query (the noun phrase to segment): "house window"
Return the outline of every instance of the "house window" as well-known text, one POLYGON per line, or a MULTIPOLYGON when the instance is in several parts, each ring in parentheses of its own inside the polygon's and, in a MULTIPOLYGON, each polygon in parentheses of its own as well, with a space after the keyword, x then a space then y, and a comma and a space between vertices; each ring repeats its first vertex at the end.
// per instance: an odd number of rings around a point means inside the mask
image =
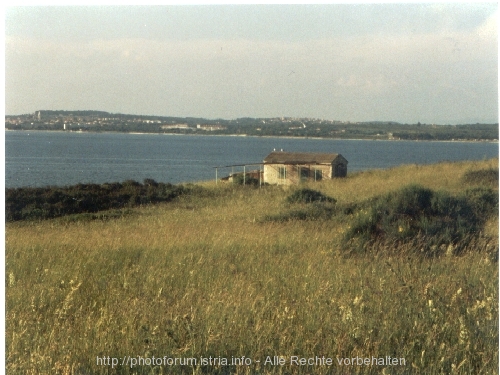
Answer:
POLYGON ((314 177, 315 181, 323 180, 322 179, 322 170, 314 170, 314 177))
POLYGON ((307 180, 309 176, 309 169, 305 167, 301 167, 299 173, 301 181, 302 180, 307 180))
POLYGON ((286 179, 286 167, 279 167, 278 170, 278 178, 281 179, 286 179))

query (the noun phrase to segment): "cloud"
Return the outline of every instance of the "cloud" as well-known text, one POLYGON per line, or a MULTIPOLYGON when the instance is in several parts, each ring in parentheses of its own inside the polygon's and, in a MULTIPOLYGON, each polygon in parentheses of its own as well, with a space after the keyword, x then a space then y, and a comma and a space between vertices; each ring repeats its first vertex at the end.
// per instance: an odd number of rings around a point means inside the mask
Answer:
POLYGON ((490 39, 498 39, 498 24, 499 14, 498 9, 495 12, 485 19, 485 21, 478 27, 476 32, 480 37, 490 39))
POLYGON ((6 108, 10 113, 27 112, 14 109, 20 106, 19 97, 27 98, 21 103, 31 109, 45 107, 49 95, 53 103, 66 103, 69 91, 85 102, 73 100, 75 108, 91 108, 96 104, 109 106, 96 108, 125 112, 195 115, 216 117, 294 115, 355 120, 375 116, 391 120, 412 121, 399 108, 405 108, 415 120, 422 120, 422 113, 429 112, 430 100, 442 103, 430 118, 457 111, 457 102, 469 111, 497 113, 497 85, 498 55, 497 21, 496 12, 473 27, 457 27, 456 20, 437 30, 424 27, 413 30, 407 27, 398 32, 332 34, 298 40, 258 39, 240 37, 228 38, 196 38, 187 40, 134 37, 97 38, 84 40, 55 39, 22 35, 6 37, 6 108), (366 112, 367 105, 373 106, 372 112, 366 112))

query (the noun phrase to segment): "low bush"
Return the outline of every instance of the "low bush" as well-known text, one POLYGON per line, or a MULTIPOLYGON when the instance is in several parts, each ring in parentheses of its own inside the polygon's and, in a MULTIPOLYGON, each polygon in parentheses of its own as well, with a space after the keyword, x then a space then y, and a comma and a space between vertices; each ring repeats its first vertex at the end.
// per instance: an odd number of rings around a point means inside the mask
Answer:
MULTIPOLYGON (((133 180, 129 180, 122 183, 90 184, 78 184, 74 186, 64 187, 24 188, 6 189, 6 221, 48 219, 62 216, 86 213, 94 213, 105 210, 129 208, 140 205, 170 201, 181 195, 185 194, 191 189, 181 185, 173 185, 169 183, 159 183, 151 179, 146 179, 143 184, 133 180)), ((201 190, 198 186, 197 191, 201 190)))
POLYGON ((499 169, 490 168, 489 169, 471 170, 466 172, 462 177, 462 181, 467 184, 471 185, 475 185, 498 186, 499 180, 499 169))
POLYGON ((310 189, 305 188, 294 191, 291 195, 287 197, 287 203, 303 203, 324 202, 335 203, 336 201, 334 198, 326 196, 320 192, 310 189))
POLYGON ((493 215, 494 214, 498 214, 498 191, 495 191, 489 188, 477 187, 478 188, 467 189, 464 194, 474 212, 479 214, 484 217, 493 215))
POLYGON ((326 220, 331 218, 335 213, 334 209, 332 207, 317 203, 302 208, 289 210, 278 214, 264 216, 262 222, 285 222, 293 220, 326 220))
POLYGON ((259 184, 259 180, 253 177, 248 176, 245 176, 241 173, 237 174, 236 173, 233 177, 233 183, 240 185, 247 185, 258 186, 259 184))
POLYGON ((304 188, 295 191, 285 199, 287 204, 303 204, 299 207, 293 206, 292 207, 288 206, 286 211, 276 214, 264 216, 262 222, 284 222, 294 220, 326 220, 332 218, 336 213, 335 205, 336 201, 334 198, 327 196, 318 191, 304 188))
POLYGON ((493 190, 485 188, 472 189, 459 196, 453 196, 443 191, 435 191, 416 185, 410 185, 394 192, 375 198, 360 205, 353 215, 350 224, 344 234, 343 243, 352 248, 365 249, 370 242, 383 240, 397 244, 405 243, 417 237, 424 238, 429 248, 433 248, 448 244, 456 244, 478 235, 488 217, 498 210, 498 196, 493 190))

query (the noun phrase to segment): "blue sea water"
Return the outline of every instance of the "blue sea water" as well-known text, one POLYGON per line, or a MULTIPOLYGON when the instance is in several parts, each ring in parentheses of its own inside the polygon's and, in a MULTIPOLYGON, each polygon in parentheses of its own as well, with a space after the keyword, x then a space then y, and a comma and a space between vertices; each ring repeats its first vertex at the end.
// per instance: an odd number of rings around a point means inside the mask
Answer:
MULTIPOLYGON (((498 143, 481 142, 378 141, 256 137, 105 133, 50 132, 38 131, 6 131, 5 136, 5 184, 6 188, 33 186, 62 186, 84 183, 120 182, 131 179, 141 182, 146 178, 151 178, 159 182, 179 183, 215 179, 215 167, 242 164, 260 163, 273 149, 294 152, 323 152, 340 153, 349 161, 348 172, 372 169, 387 168, 404 164, 428 164, 443 161, 478 160, 498 157, 498 143)), ((218 176, 230 174, 232 168, 218 168, 218 176)))

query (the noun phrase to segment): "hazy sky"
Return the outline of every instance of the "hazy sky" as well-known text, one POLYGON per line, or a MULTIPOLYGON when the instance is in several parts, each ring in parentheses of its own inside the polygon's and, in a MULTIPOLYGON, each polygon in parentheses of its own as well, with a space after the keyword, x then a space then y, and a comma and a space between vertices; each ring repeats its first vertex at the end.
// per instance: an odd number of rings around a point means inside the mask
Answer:
POLYGON ((498 11, 497 3, 434 4, 281 5, 238 5, 43 7, 8 7, 6 11, 6 114, 31 113, 40 109, 83 110, 89 109, 132 114, 219 118, 291 116, 350 121, 388 120, 406 123, 431 123, 448 124, 498 121, 498 11))

